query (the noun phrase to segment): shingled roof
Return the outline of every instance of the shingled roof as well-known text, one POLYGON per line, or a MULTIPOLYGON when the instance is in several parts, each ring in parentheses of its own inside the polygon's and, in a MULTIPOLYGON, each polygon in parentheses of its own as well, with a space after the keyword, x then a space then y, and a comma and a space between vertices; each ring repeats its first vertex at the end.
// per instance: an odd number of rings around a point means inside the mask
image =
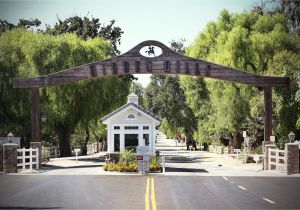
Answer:
POLYGON ((158 121, 161 122, 160 118, 138 105, 132 102, 131 102, 129 103, 128 103, 124 105, 112 112, 102 118, 101 121, 102 122, 107 119, 122 111, 123 110, 132 105, 133 106, 142 112, 148 115, 158 121))

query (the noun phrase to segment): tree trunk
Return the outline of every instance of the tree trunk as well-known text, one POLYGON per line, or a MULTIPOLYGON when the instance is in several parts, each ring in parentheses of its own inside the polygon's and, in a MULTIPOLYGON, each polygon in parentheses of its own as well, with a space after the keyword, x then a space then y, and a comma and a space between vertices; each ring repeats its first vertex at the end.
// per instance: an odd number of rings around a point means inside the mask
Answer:
POLYGON ((243 136, 239 133, 234 133, 233 135, 234 149, 241 149, 242 137, 243 136))
POLYGON ((228 152, 229 154, 233 154, 234 153, 234 149, 239 149, 241 148, 242 136, 241 134, 237 133, 230 133, 229 136, 230 138, 228 148, 228 152))
POLYGON ((70 143, 70 132, 66 129, 62 127, 60 127, 56 129, 56 133, 57 133, 59 141, 60 157, 68 157, 72 156, 71 152, 70 143))
POLYGON ((228 154, 233 154, 234 152, 234 143, 233 136, 230 132, 229 136, 230 140, 229 141, 228 150, 228 154))
POLYGON ((99 141, 100 143, 100 137, 95 133, 97 132, 93 132, 93 134, 96 140, 96 151, 99 152, 100 152, 99 141))
POLYGON ((89 129, 87 126, 85 132, 86 130, 86 137, 84 143, 82 147, 82 155, 87 155, 87 145, 90 139, 90 134, 89 129))

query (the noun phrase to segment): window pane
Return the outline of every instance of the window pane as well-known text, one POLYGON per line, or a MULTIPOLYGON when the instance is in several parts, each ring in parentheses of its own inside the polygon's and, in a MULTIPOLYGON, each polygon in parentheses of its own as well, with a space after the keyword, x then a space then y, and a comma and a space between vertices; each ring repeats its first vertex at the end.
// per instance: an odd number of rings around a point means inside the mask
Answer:
POLYGON ((143 138, 145 143, 145 146, 149 146, 149 134, 143 134, 143 138))
POLYGON ((137 130, 138 128, 138 126, 125 126, 125 129, 128 130, 137 130))
POLYGON ((129 150, 133 149, 135 153, 136 149, 136 146, 138 146, 138 134, 125 134, 125 149, 129 150))
POLYGON ((119 152, 120 150, 120 134, 114 134, 114 150, 115 152, 119 152))

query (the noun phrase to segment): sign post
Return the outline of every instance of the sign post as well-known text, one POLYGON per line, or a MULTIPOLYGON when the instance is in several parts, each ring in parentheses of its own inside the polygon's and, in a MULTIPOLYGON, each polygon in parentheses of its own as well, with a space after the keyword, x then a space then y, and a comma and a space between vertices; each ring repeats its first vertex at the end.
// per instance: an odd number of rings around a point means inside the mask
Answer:
POLYGON ((239 156, 241 152, 241 149, 234 149, 234 153, 236 153, 237 159, 237 165, 238 167, 239 156))
POLYGON ((149 171, 150 171, 150 167, 149 154, 149 147, 147 146, 137 146, 137 154, 136 158, 138 163, 138 171, 141 171, 143 175, 146 175, 146 172, 149 171))

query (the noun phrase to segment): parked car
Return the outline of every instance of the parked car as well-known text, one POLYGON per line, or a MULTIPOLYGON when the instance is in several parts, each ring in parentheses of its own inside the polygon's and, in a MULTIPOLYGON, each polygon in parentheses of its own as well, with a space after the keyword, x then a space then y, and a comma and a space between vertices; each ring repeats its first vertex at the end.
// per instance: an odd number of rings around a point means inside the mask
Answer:
POLYGON ((192 146, 191 150, 192 149, 193 151, 193 148, 196 152, 197 148, 197 145, 195 140, 189 140, 186 142, 187 150, 190 150, 190 146, 192 146))

